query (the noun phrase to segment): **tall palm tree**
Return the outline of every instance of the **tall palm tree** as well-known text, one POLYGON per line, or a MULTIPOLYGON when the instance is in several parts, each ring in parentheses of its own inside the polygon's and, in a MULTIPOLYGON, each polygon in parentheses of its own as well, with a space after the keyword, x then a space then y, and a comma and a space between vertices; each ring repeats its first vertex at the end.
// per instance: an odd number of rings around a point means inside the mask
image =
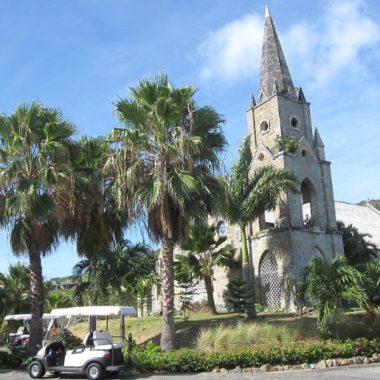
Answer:
POLYGON ((71 164, 77 178, 82 178, 82 181, 76 181, 75 192, 74 212, 70 213, 63 213, 65 221, 62 232, 66 238, 72 239, 76 241, 77 251, 78 255, 85 257, 91 261, 94 257, 105 255, 109 245, 123 237, 123 231, 126 227, 128 222, 128 214, 123 210, 118 210, 114 201, 110 194, 109 179, 103 175, 103 167, 106 157, 109 152, 109 143, 103 138, 96 138, 82 137, 79 140, 71 144, 70 155, 71 164))
POLYGON ((369 301, 365 288, 365 278, 358 270, 348 264, 348 260, 343 256, 338 256, 331 261, 321 258, 314 259, 310 265, 306 268, 307 278, 307 290, 312 299, 316 300, 316 306, 318 313, 318 322, 319 328, 323 331, 327 330, 329 318, 335 325, 335 329, 338 340, 339 338, 339 331, 338 326, 335 322, 337 313, 344 305, 342 301, 351 301, 366 309, 368 311, 372 310, 372 306, 369 301))
POLYGON ((269 166, 261 167, 250 174, 252 159, 252 154, 250 144, 250 138, 246 137, 242 143, 239 152, 239 157, 237 163, 233 165, 231 173, 227 178, 226 185, 227 200, 221 204, 221 212, 231 224, 235 224, 240 227, 241 241, 242 278, 244 282, 246 290, 245 295, 245 319, 251 319, 256 317, 256 313, 254 305, 253 286, 253 280, 251 277, 251 271, 249 266, 246 229, 248 225, 267 210, 273 210, 279 202, 282 193, 286 191, 298 192, 298 181, 294 173, 288 170, 269 166))
POLYGON ((223 244, 227 241, 227 236, 217 236, 217 225, 205 226, 199 225, 193 225, 190 229, 188 237, 181 246, 182 250, 189 251, 183 255, 176 255, 175 270, 178 272, 189 270, 193 273, 194 277, 203 280, 206 289, 208 306, 210 310, 213 314, 217 314, 213 293, 214 289, 213 279, 215 267, 218 266, 230 267, 233 262, 233 257, 234 251, 231 245, 223 244))
POLYGON ((161 243, 163 276, 161 290, 163 316, 162 320, 161 349, 168 351, 173 350, 175 343, 173 250, 176 243, 180 242, 191 220, 198 217, 204 218, 216 201, 216 195, 220 194, 220 183, 214 176, 214 172, 219 166, 219 155, 226 143, 221 127, 222 119, 211 107, 197 107, 194 100, 195 89, 189 86, 174 88, 170 83, 166 75, 160 75, 152 80, 142 79, 136 87, 131 87, 131 98, 121 99, 116 104, 116 111, 125 128, 113 130, 109 139, 115 143, 115 152, 109 157, 107 168, 114 171, 114 192, 120 206, 133 209, 137 213, 146 217, 148 229, 152 238, 161 243))
POLYGON ((1 115, 0 120, 0 223, 9 228, 11 249, 15 255, 28 255, 30 264, 31 318, 31 331, 29 343, 30 351, 35 352, 42 339, 42 319, 44 299, 42 275, 41 256, 48 254, 58 245, 60 226, 57 210, 61 204, 61 200, 65 199, 65 204, 70 204, 69 198, 74 180, 71 173, 69 162, 69 151, 68 146, 75 129, 73 125, 63 119, 59 110, 46 108, 36 102, 29 105, 21 105, 9 116, 1 115))

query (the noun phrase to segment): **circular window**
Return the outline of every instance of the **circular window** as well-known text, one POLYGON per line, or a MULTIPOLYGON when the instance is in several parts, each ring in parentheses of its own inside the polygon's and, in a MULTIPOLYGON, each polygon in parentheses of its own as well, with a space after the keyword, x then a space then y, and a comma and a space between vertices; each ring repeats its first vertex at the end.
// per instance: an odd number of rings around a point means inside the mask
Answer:
POLYGON ((269 125, 268 121, 265 120, 261 122, 260 127, 260 132, 263 134, 268 132, 269 130, 269 125))
POLYGON ((301 153, 303 157, 306 157, 307 153, 308 152, 304 149, 302 149, 301 153))
POLYGON ((293 116, 290 119, 290 123, 291 127, 296 128, 298 128, 300 123, 297 117, 293 116))
POLYGON ((262 153, 260 153, 258 157, 259 162, 260 161, 263 161, 264 159, 264 154, 262 153))
POLYGON ((217 229, 217 233, 221 236, 226 236, 227 232, 227 228, 225 223, 224 222, 220 222, 218 227, 217 229))

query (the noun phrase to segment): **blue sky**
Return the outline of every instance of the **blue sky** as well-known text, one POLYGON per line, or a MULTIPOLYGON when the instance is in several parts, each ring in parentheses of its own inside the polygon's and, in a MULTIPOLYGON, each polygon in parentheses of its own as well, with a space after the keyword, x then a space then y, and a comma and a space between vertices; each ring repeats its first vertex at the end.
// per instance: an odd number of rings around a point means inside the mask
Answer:
MULTIPOLYGON (((225 158, 228 162, 235 157, 239 142, 247 133, 245 114, 251 93, 257 93, 265 4, 269 5, 295 85, 302 85, 306 97, 311 103, 313 126, 317 126, 325 144, 327 159, 331 161, 335 199, 354 203, 367 198, 379 198, 380 162, 378 158, 380 119, 380 22, 380 3, 376 0, 322 0, 316 1, 294 0, 228 0, 154 0, 2 0, 0 5, 0 112, 10 114, 18 104, 37 100, 48 106, 61 108, 65 118, 76 124, 78 136, 85 134, 95 136, 105 134, 119 124, 113 115, 113 101, 128 95, 128 88, 141 78, 163 72, 167 73, 174 85, 192 84, 198 88, 197 99, 200 105, 210 104, 226 117, 225 131, 229 145, 225 158)), ((78 259, 73 244, 62 244, 58 250, 42 261, 45 277, 70 274, 72 267, 78 259)), ((0 272, 4 272, 10 262, 15 260, 9 250, 6 232, 0 236, 0 272)))

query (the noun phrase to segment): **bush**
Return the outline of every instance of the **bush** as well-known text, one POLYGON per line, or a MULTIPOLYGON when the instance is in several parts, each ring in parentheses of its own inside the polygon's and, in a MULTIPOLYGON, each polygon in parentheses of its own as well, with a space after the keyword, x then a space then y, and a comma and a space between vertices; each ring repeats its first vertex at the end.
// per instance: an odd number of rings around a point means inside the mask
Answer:
MULTIPOLYGON (((183 349, 173 352, 162 352, 158 347, 151 343, 139 348, 135 348, 132 354, 133 363, 133 367, 140 371, 192 372, 211 371, 216 368, 221 368, 232 369, 238 366, 243 368, 252 367, 259 367, 266 363, 273 365, 287 365, 305 363, 315 363, 323 359, 336 358, 349 358, 357 355, 364 356, 369 356, 376 352, 380 352, 380 340, 367 340, 363 338, 355 340, 349 340, 342 342, 332 340, 324 341, 300 341, 289 343, 276 343, 255 345, 240 351, 214 352, 206 352, 195 349, 183 349)), ((127 349, 123 352, 127 356, 127 349)))
POLYGON ((25 347, 15 346, 10 346, 10 351, 0 351, 0 365, 3 365, 7 367, 25 367, 31 362, 31 358, 30 354, 25 347))

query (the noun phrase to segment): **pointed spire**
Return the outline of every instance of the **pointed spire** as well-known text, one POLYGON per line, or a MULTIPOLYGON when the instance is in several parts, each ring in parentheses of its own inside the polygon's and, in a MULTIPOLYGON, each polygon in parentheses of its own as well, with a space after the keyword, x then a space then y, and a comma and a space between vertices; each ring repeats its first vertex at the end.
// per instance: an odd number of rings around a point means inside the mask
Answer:
POLYGON ((266 7, 265 14, 265 19, 264 36, 262 50, 262 56, 260 72, 259 94, 271 94, 276 83, 278 92, 292 98, 295 98, 295 92, 294 87, 290 73, 281 47, 274 24, 269 11, 268 7, 266 7))
POLYGON ((319 129, 315 128, 314 139, 314 147, 324 147, 324 145, 318 130, 319 129))
POLYGON ((252 108, 256 106, 256 101, 253 94, 251 94, 251 98, 250 107, 252 108))
POLYGON ((298 94, 297 98, 298 98, 299 101, 303 102, 307 102, 305 96, 303 92, 302 87, 299 87, 298 94))

